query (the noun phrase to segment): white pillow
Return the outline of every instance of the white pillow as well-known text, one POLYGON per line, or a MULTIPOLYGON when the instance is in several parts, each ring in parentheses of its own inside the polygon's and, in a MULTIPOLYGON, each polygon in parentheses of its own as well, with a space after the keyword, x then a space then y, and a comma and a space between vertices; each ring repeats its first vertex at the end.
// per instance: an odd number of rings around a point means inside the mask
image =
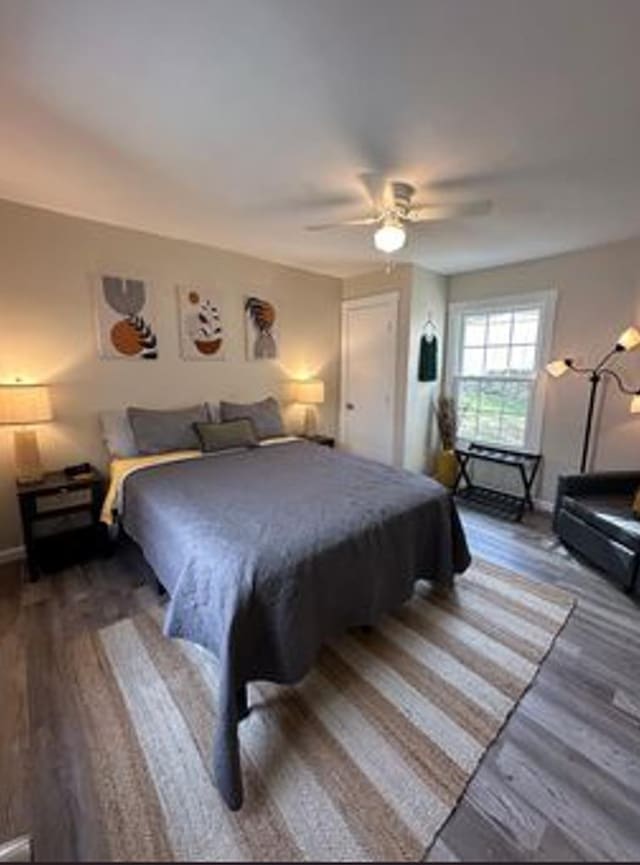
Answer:
POLYGON ((138 452, 126 410, 114 410, 100 413, 100 420, 102 428, 104 442, 111 459, 137 456, 138 452))
POLYGON ((206 404, 210 419, 212 423, 220 423, 220 412, 219 403, 208 402, 206 404))

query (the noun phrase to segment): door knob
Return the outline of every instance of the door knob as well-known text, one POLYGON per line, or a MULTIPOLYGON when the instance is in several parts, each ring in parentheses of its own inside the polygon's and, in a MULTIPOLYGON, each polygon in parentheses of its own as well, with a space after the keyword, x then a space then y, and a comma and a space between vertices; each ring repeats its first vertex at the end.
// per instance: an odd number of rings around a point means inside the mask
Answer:
POLYGON ((349 410, 353 410, 355 409, 355 405, 353 403, 349 402, 347 402, 346 405, 346 409, 349 410))

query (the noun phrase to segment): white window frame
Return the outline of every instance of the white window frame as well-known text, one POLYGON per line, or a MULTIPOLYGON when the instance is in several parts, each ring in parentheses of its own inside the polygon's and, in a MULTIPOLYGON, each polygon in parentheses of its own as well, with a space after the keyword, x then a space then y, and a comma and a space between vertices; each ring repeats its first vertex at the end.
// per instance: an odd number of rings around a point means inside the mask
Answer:
MULTIPOLYGON (((458 376, 457 368, 461 355, 462 326, 463 316, 474 313, 483 314, 530 307, 534 305, 540 307, 539 335, 536 356, 531 399, 526 424, 524 450, 535 452, 540 452, 542 433, 546 383, 544 368, 550 357, 557 296, 557 290, 548 289, 524 294, 506 295, 497 295, 485 299, 450 303, 448 309, 448 343, 445 381, 447 391, 453 395, 455 391, 455 380, 458 376)), ((478 440, 480 443, 491 444, 508 449, 519 450, 519 448, 478 440)), ((500 379, 500 377, 478 376, 479 379, 491 378, 500 379)))

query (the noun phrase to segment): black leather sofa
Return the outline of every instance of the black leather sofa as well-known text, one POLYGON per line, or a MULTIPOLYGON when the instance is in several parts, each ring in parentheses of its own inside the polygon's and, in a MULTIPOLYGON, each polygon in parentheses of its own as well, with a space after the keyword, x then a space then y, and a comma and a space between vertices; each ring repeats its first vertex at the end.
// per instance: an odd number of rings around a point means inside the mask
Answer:
POLYGON ((591 562, 622 583, 628 593, 634 592, 637 585, 640 566, 640 520, 635 518, 632 509, 634 494, 640 486, 640 471, 632 472, 623 471, 561 476, 559 480, 553 519, 554 531, 563 542, 591 562))

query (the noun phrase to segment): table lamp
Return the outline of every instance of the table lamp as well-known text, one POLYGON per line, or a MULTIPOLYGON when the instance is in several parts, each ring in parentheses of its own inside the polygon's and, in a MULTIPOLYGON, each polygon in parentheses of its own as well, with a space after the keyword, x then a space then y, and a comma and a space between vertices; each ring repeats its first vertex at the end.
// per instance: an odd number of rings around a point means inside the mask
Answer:
POLYGON ((315 406, 323 403, 325 398, 324 389, 324 382, 316 379, 300 381, 294 382, 294 400, 306 406, 304 430, 304 434, 307 436, 315 435, 317 431, 315 406))
MULTIPOLYGON (((48 387, 41 385, 25 385, 18 383, 9 385, 0 385, 0 424, 24 426, 42 423, 53 419, 48 387)), ((14 438, 16 473, 18 483, 30 483, 42 480, 44 474, 41 463, 36 430, 21 428, 14 431, 14 438)))

